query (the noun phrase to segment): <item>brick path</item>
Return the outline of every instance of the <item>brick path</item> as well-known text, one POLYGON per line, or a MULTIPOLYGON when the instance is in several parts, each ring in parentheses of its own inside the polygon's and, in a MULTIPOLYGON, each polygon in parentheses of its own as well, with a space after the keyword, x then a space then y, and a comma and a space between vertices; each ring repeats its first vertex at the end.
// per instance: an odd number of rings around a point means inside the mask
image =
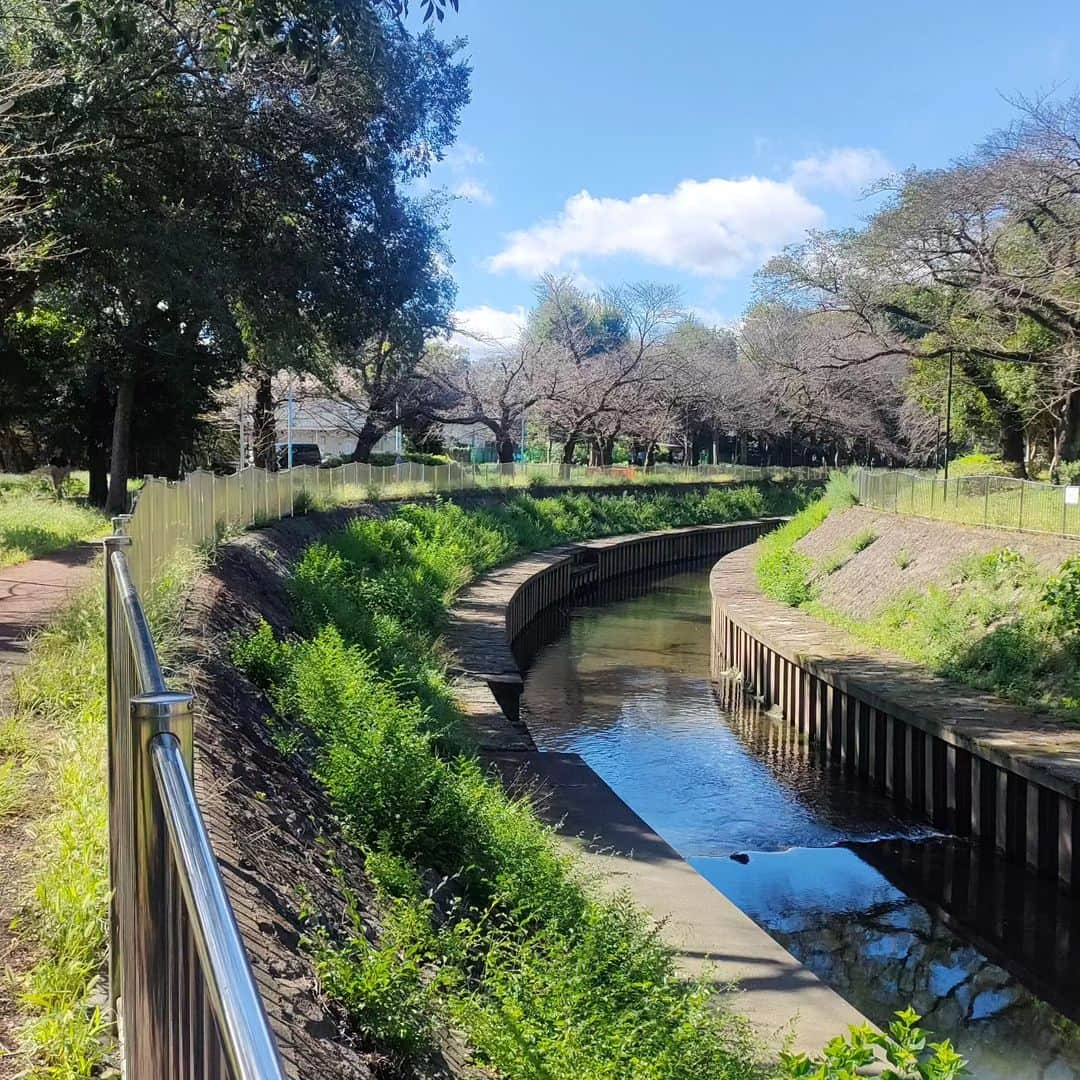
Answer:
POLYGON ((0 570, 0 687, 27 659, 27 638, 30 633, 44 626, 61 610, 72 594, 92 580, 94 572, 90 564, 101 547, 94 543, 83 543, 55 552, 49 556, 0 570))

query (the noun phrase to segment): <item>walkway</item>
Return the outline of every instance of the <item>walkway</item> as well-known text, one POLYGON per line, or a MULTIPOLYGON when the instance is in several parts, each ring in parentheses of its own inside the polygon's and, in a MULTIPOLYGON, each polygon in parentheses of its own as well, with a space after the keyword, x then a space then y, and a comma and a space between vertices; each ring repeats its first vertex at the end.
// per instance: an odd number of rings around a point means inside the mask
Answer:
MULTIPOLYGON (((86 542, 54 553, 47 557, 0 570, 0 719, 6 715, 5 696, 9 682, 29 660, 29 636, 56 617, 75 592, 91 582, 95 573, 92 563, 101 545, 86 542)), ((20 856, 31 842, 35 824, 47 807, 38 795, 39 785, 29 785, 20 793, 16 804, 0 822, 0 967, 17 975, 30 969, 33 959, 22 940, 12 935, 10 925, 25 901, 23 876, 26 870, 20 856)), ((25 1063, 16 1055, 20 1011, 15 980, 5 979, 0 982, 0 1080, 25 1075, 25 1063)), ((0 755, 0 766, 9 758, 0 755)))
POLYGON ((27 662, 27 637, 34 631, 44 626, 62 609, 74 592, 90 582, 93 576, 92 561, 101 548, 99 544, 83 543, 56 552, 43 558, 0 569, 0 692, 5 680, 27 662))

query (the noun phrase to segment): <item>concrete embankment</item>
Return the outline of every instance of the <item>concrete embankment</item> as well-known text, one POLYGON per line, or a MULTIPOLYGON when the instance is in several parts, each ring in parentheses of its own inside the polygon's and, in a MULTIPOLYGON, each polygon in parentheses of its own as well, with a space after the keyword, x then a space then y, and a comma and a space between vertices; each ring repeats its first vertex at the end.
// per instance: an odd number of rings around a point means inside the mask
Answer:
POLYGON ((566 844, 613 890, 624 889, 664 924, 664 934, 677 951, 683 971, 697 975, 706 969, 715 981, 740 988, 730 1001, 732 1010, 744 1014, 775 1047, 788 1036, 796 1048, 815 1051, 849 1024, 865 1023, 865 1018, 814 975, 704 879, 615 794, 576 754, 538 752, 517 711, 523 678, 510 646, 538 616, 555 604, 570 604, 579 590, 626 573, 714 558, 745 546, 778 523, 774 520, 677 530, 580 543, 526 557, 488 574, 462 594, 455 606, 446 639, 455 669, 457 695, 468 715, 484 755, 511 789, 531 792, 543 817, 560 830, 566 844))
MULTIPOLYGON (((720 560, 711 574, 713 676, 738 670, 749 691, 766 706, 781 709, 790 727, 817 753, 874 784, 934 824, 995 847, 1005 857, 1022 862, 1074 890, 1080 877, 1080 811, 1080 729, 1010 705, 993 696, 937 677, 902 657, 872 652, 849 635, 762 595, 754 578, 754 550, 747 547, 720 560)), ((883 529, 860 563, 855 558, 837 574, 828 603, 846 598, 848 611, 869 611, 888 597, 888 583, 877 579, 868 557, 889 562, 898 574, 895 551, 900 545, 915 550, 926 571, 939 574, 962 555, 1011 546, 1053 566, 1069 553, 1060 541, 947 526, 957 537, 937 537, 933 553, 904 530, 902 519, 847 510, 830 530, 804 546, 817 555, 856 527, 883 529)), ((917 522, 912 528, 943 526, 917 522)))

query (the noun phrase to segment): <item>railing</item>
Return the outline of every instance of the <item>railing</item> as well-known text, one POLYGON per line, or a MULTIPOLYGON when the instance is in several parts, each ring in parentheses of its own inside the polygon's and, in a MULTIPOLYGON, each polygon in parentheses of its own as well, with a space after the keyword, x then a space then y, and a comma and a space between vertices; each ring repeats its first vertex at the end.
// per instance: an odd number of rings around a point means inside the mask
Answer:
POLYGON ((110 914, 110 996, 117 1022, 125 1078, 139 1080, 283 1080, 284 1073, 192 787, 193 744, 192 695, 170 691, 164 680, 147 621, 127 560, 133 538, 117 534, 105 541, 109 748, 110 914))
POLYGON ((859 468, 854 473, 860 503, 873 508, 966 524, 1000 527, 1070 537, 1080 537, 1080 489, 1001 476, 975 475, 948 478, 909 471, 859 468))
POLYGON ((147 477, 124 531, 136 541, 131 553, 131 574, 138 588, 145 590, 167 568, 177 550, 194 548, 219 536, 223 529, 240 528, 292 516, 301 502, 319 501, 345 502, 454 491, 521 488, 536 484, 620 485, 677 482, 737 482, 774 479, 823 479, 828 471, 820 466, 774 467, 736 465, 588 467, 555 463, 469 464, 426 465, 410 462, 384 467, 352 462, 328 469, 305 466, 274 472, 251 467, 225 477, 197 470, 179 482, 147 477))

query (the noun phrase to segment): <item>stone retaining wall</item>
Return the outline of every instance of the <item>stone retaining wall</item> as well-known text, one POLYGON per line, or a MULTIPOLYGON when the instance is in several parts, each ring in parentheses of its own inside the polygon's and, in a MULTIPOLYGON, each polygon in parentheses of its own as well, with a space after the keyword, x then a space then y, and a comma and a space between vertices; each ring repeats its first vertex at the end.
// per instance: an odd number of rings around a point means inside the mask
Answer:
POLYGON ((719 680, 734 669, 764 706, 781 710, 792 730, 813 752, 870 781, 935 825, 994 846, 1005 857, 1023 862, 1072 890, 1080 879, 1080 811, 1080 730, 1014 707, 996 698, 934 676, 904 658, 872 654, 850 636, 762 595, 754 576, 755 549, 746 548, 719 560, 711 575, 713 676, 719 680))

